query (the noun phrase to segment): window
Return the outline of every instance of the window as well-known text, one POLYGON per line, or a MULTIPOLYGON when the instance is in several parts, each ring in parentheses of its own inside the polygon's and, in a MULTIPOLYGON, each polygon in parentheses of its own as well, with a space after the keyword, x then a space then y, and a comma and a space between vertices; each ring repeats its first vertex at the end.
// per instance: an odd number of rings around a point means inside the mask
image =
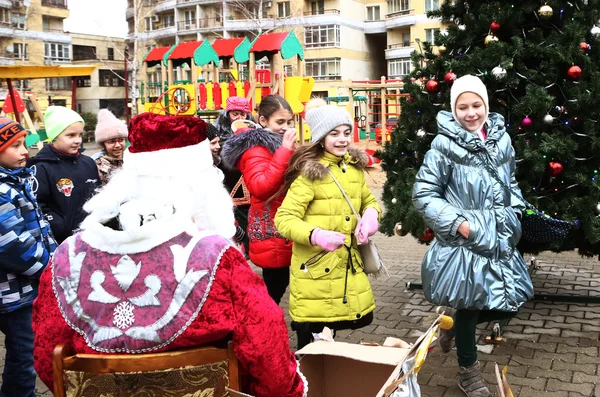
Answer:
POLYGON ((312 48, 333 47, 340 46, 340 25, 322 25, 320 26, 310 26, 305 28, 305 44, 306 48, 312 48))
POLYGON ((166 14, 162 16, 162 28, 171 27, 175 25, 174 20, 174 14, 166 14))
POLYGON ((11 20, 12 21, 10 12, 8 9, 0 8, 0 24, 4 25, 8 25, 11 24, 11 20))
POLYGON ((14 52, 13 54, 14 58, 27 60, 28 58, 28 44, 16 43, 14 43, 13 48, 14 48, 14 52))
POLYGON ((389 60, 388 64, 388 75, 395 78, 397 77, 401 77, 410 73, 411 69, 411 60, 408 58, 404 59, 389 60))
POLYGON ((71 79, 70 77, 61 77, 57 78, 47 78, 46 81, 46 89, 47 91, 58 90, 71 90, 72 86, 71 79))
POLYGON ((28 80, 14 80, 13 83, 15 89, 17 89, 21 90, 21 89, 25 90, 29 90, 30 88, 30 80, 26 79, 28 80))
POLYGON ((367 20, 370 21, 376 21, 380 20, 380 6, 370 6, 368 7, 367 8, 367 20))
POLYGON ((110 60, 114 60, 114 48, 108 47, 107 50, 107 59, 110 60))
POLYGON ((196 22, 195 11, 185 11, 184 14, 184 20, 186 24, 195 25, 196 22))
POLYGON ((439 27, 434 29, 425 29, 426 39, 424 40, 434 45, 436 45, 435 40, 435 35, 436 31, 438 34, 440 31, 439 27))
POLYGON ((438 10, 440 6, 439 4, 439 0, 425 0, 425 10, 426 12, 431 11, 438 10))
POLYGON ((319 0, 317 1, 312 1, 311 4, 311 15, 315 15, 324 14, 324 0, 319 0))
POLYGON ((284 65, 283 69, 284 71, 284 75, 288 76, 292 76, 293 74, 293 66, 291 65, 284 65))
POLYGON ((281 18, 288 17, 291 15, 290 8, 290 1, 283 1, 285 2, 281 2, 277 3, 278 7, 278 17, 281 18))
POLYGON ((398 13, 402 12, 406 13, 410 11, 410 0, 387 0, 388 14, 398 13))
POLYGON ((73 60, 77 61, 78 60, 93 60, 97 59, 96 52, 96 47, 92 46, 73 45, 73 60))
POLYGON ((124 70, 104 70, 100 69, 99 72, 99 85, 102 87, 124 87, 124 70))
POLYGON ((16 29, 25 29, 25 16, 24 14, 20 14, 12 13, 12 27, 16 29))
POLYGON ((91 87, 91 76, 79 76, 81 77, 77 77, 77 87, 91 87))
POLYGON ((407 47, 411 45, 410 38, 410 33, 404 33, 403 32, 402 37, 403 46, 407 47))
POLYGON ((68 44, 50 43, 45 43, 45 49, 44 56, 46 61, 50 60, 51 61, 71 61, 70 51, 70 47, 68 44))
POLYGON ((341 80, 341 58, 328 58, 326 59, 318 59, 306 60, 305 65, 305 76, 312 76, 316 80, 341 80))
POLYGON ((145 20, 145 31, 152 31, 156 29, 158 27, 154 26, 156 25, 156 21, 154 17, 146 17, 145 20))

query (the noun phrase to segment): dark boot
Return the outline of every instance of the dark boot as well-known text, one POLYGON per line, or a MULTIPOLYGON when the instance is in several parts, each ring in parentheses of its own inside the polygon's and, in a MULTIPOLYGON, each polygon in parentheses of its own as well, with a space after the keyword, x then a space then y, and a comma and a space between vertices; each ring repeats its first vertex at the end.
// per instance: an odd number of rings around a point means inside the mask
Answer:
POLYGON ((457 377, 459 388, 469 397, 487 397, 491 395, 481 375, 479 360, 473 364, 467 367, 460 367, 457 377))

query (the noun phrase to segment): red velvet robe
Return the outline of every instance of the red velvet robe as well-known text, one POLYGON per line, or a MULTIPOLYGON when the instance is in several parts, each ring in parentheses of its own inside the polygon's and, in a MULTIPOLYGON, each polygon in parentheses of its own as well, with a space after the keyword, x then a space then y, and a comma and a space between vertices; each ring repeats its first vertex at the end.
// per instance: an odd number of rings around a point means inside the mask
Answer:
POLYGON ((56 251, 52 263, 41 277, 39 291, 33 310, 35 368, 43 382, 52 390, 52 351, 57 344, 71 344, 78 353, 120 352, 133 353, 166 351, 186 347, 204 345, 229 337, 233 339, 235 353, 249 379, 247 392, 257 396, 306 396, 307 386, 291 350, 283 312, 269 296, 262 280, 252 271, 241 253, 221 237, 214 235, 195 237, 182 233, 144 252, 126 252, 116 243, 113 252, 96 248, 86 242, 85 231, 66 240, 56 251))

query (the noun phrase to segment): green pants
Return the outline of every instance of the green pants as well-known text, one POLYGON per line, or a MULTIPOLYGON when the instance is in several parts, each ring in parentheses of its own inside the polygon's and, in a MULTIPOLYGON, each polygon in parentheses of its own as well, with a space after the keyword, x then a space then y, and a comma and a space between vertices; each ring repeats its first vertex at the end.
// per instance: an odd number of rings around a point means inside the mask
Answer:
POLYGON ((459 366, 466 367, 474 364, 477 360, 476 337, 476 328, 477 324, 494 321, 498 321, 511 318, 515 316, 518 312, 510 312, 491 310, 457 310, 454 324, 455 338, 455 342, 457 353, 459 366))

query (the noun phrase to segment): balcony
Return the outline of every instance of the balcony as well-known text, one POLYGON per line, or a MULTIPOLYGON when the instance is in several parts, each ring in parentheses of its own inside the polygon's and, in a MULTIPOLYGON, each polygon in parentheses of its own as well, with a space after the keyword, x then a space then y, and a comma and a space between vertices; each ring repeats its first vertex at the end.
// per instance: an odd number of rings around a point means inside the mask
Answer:
POLYGON ((214 4, 218 4, 224 2, 221 0, 177 0, 177 5, 180 6, 192 6, 197 5, 214 4))
POLYGON ((70 14, 68 9, 66 0, 42 0, 42 6, 40 10, 42 15, 48 15, 61 18, 68 18, 70 14))
POLYGON ((0 8, 6 8, 11 9, 13 7, 12 0, 0 0, 0 8))
POLYGON ((257 19, 231 19, 225 18, 224 22, 222 25, 225 30, 230 31, 256 31, 260 26, 263 30, 274 29, 275 27, 275 18, 257 19))
MULTIPOLYGON (((301 17, 293 16, 286 19, 286 25, 290 25, 295 26, 295 25, 312 26, 334 24, 338 24, 342 21, 341 10, 337 9, 326 9, 321 11, 304 12, 301 17)), ((354 24, 354 21, 350 19, 345 19, 343 23, 347 26, 351 26, 362 30, 362 24, 358 23, 354 24)))
POLYGON ((68 8, 67 1, 65 0, 42 0, 42 6, 54 7, 59 8, 67 9, 68 8))
POLYGON ((0 37, 6 37, 20 39, 28 39, 40 41, 44 41, 67 44, 71 44, 71 35, 64 32, 58 29, 50 31, 31 31, 20 28, 14 27, 10 24, 0 24, 0 37))
MULTIPOLYGON (((173 26, 166 27, 145 32, 138 32, 138 39, 142 41, 156 40, 175 36, 177 32, 177 28, 173 26)), ((130 41, 134 40, 134 33, 130 33, 127 38, 130 41)))
POLYGON ((134 16, 134 8, 132 7, 130 7, 126 9, 126 20, 132 19, 134 16))
POLYGON ((201 32, 209 30, 219 30, 223 29, 223 25, 222 18, 203 18, 198 21, 195 20, 191 21, 178 21, 178 33, 189 32, 195 32, 199 31, 201 32))
POLYGON ((176 0, 165 0, 167 1, 162 1, 158 3, 154 6, 154 13, 158 13, 170 10, 174 10, 176 5, 176 0))
POLYGON ((364 28, 365 34, 371 34, 386 33, 386 21, 382 20, 376 20, 372 21, 365 21, 364 28))
POLYGON ((404 58, 409 58, 411 53, 415 50, 414 42, 405 42, 401 43, 387 45, 385 52, 385 60, 393 59, 404 58))
POLYGON ((431 22, 432 20, 427 18, 427 14, 415 14, 413 9, 407 9, 405 10, 401 10, 387 14, 386 16, 385 25, 386 29, 391 29, 399 27, 411 26, 418 23, 427 22, 431 22))

